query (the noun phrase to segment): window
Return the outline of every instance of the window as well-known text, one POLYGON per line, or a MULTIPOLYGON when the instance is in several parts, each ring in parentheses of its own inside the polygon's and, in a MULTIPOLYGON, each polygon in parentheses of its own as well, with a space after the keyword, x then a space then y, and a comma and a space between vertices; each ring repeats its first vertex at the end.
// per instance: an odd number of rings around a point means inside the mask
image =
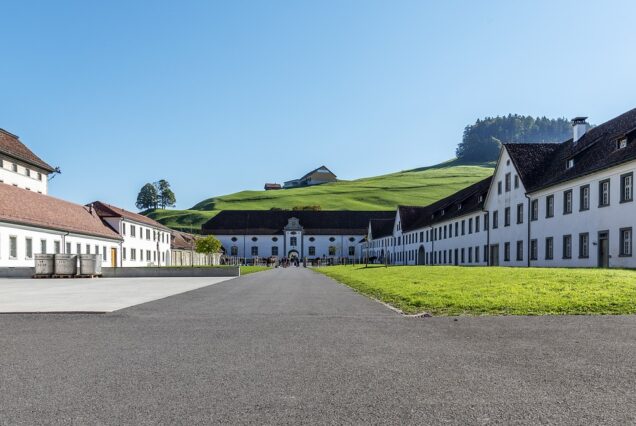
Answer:
POLYGON ((469 247, 468 250, 468 263, 472 263, 473 259, 472 260, 473 256, 472 247, 469 247))
POLYGON ((568 159, 566 165, 566 169, 570 169, 574 167, 574 159, 568 159))
POLYGON ((151 252, 150 250, 146 250, 146 261, 149 262, 151 261, 151 252))
POLYGON ((471 234, 472 234, 473 230, 473 219, 471 218, 469 218, 468 223, 468 233, 471 234))
POLYGON ((70 254, 72 249, 71 247, 72 247, 70 242, 67 242, 66 245, 66 253, 69 254, 70 254))
POLYGON ((553 237, 547 237, 546 240, 545 255, 545 259, 548 260, 552 260, 553 258, 553 237))
POLYGON ((76 254, 81 254, 81 245, 82 244, 78 243, 76 245, 76 254))
POLYGON ((510 192, 511 190, 511 174, 509 173, 508 172, 505 176, 505 190, 506 192, 510 192))
POLYGON ((517 206, 517 224, 521 224, 523 223, 523 219, 524 207, 523 203, 519 203, 517 206))
POLYGON ((103 261, 106 261, 107 259, 107 248, 108 247, 104 246, 102 248, 102 257, 103 261))
POLYGON ((308 254, 311 256, 315 256, 316 254, 316 250, 315 246, 309 246, 308 250, 308 254))
POLYGON ((47 240, 43 239, 40 242, 40 253, 45 254, 47 253, 47 240))
POLYGON ((38 180, 40 180, 41 182, 42 178, 42 173, 38 172, 37 177, 38 175, 38 180))
POLYGON ((493 214, 493 220, 492 227, 493 229, 497 229, 498 227, 498 211, 494 211, 493 214))
POLYGON ((33 256, 33 242, 31 238, 27 238, 25 239, 26 255, 26 259, 31 259, 33 256))
POLYGON ((572 256, 572 236, 570 235, 564 235, 563 238, 563 258, 566 259, 570 259, 572 256))
POLYGON ((122 249, 122 259, 125 260, 127 259, 127 251, 125 247, 123 248, 122 249))
POLYGON ((505 242, 504 245, 504 261, 510 261, 510 244, 509 242, 505 242))
POLYGON ((271 249, 271 256, 278 256, 279 253, 278 246, 272 246, 271 249))
POLYGON ((230 255, 233 256, 238 256, 238 247, 236 246, 231 246, 230 251, 230 255))
POLYGON ((459 235, 459 222, 455 222, 455 237, 458 237, 459 235))
POLYGON ((531 219, 532 221, 536 221, 538 220, 539 212, 539 200, 536 199, 531 201, 531 219))
POLYGON ((546 197, 546 218, 550 218, 554 216, 554 195, 550 195, 546 197))
POLYGON ((589 210, 590 202, 590 189, 589 185, 585 185, 581 187, 580 188, 580 211, 582 211, 589 210))
POLYGON ((621 203, 633 201, 633 173, 629 173, 621 176, 621 203))
POLYGON ((564 192, 563 205, 563 214, 568 214, 572 213, 572 197, 573 195, 572 190, 567 190, 564 192))
POLYGON ((157 260, 157 252, 155 251, 153 251, 153 262, 156 262, 157 260))
POLYGON ((484 262, 487 263, 489 262, 489 258, 488 245, 484 245, 484 251, 483 249, 484 258, 484 262))
POLYGON ((599 182, 599 207, 603 207, 611 205, 610 204, 610 183, 609 179, 599 182))
POLYGON ((461 223, 461 235, 465 235, 465 220, 462 220, 461 223))
POLYGON ((524 241, 520 240, 516 242, 516 260, 519 261, 523 261, 523 242, 524 241))
POLYGON ((61 242, 59 241, 54 241, 54 253, 56 254, 60 254, 61 252, 61 242))
POLYGON ((621 228, 620 231, 620 240, 621 244, 620 251, 620 256, 627 257, 632 256, 632 228, 621 228))
POLYGON ((27 168, 25 168, 25 174, 27 177, 31 177, 31 170, 27 168))
POLYGON ((86 244, 86 254, 90 254, 91 253, 91 249, 89 244, 86 244))
POLYGON ((335 256, 336 254, 336 247, 334 246, 330 246, 328 249, 329 256, 335 256))
POLYGON ((476 233, 480 232, 480 217, 478 216, 476 217, 475 218, 475 231, 476 233))
POLYGON ((131 237, 136 237, 136 227, 133 225, 131 225, 130 229, 130 233, 131 237))
POLYGON ((136 261, 136 249, 131 249, 131 259, 132 261, 136 261))
POLYGON ((126 223, 122 223, 122 235, 124 235, 125 237, 126 233, 126 223))
POLYGON ((17 173, 18 171, 18 165, 15 163, 13 163, 12 166, 12 171, 17 173))
POLYGON ((258 256, 258 246, 252 246, 251 249, 251 255, 254 256, 258 256))
POLYGON ((484 214, 484 230, 488 230, 489 228, 489 213, 487 212, 485 213, 484 214))
POLYGON ((504 225, 505 227, 510 226, 511 213, 510 208, 511 207, 506 207, 504 210, 504 225))
POLYGON ((146 229, 146 239, 149 240, 151 239, 150 229, 146 229))
POLYGON ((617 141, 617 149, 623 149, 627 147, 628 142, 627 138, 624 138, 617 141))
POLYGON ((588 258, 589 256, 589 234, 587 233, 583 233, 579 234, 579 257, 582 258, 588 258))
POLYGON ((290 246, 296 246, 297 244, 297 237, 290 237, 290 246))
POLYGON ((461 248, 461 262, 462 264, 465 263, 465 249, 463 248, 461 248))
POLYGON ((500 181, 498 181, 498 195, 501 195, 502 193, 502 182, 500 181))
POLYGON ((348 249, 349 256, 354 256, 355 254, 355 248, 354 246, 350 246, 348 249))
POLYGON ((530 242, 530 260, 537 260, 538 258, 538 243, 537 239, 532 239, 530 242))
POLYGON ((9 239, 9 258, 12 259, 17 259, 17 250, 18 252, 17 243, 17 237, 15 236, 10 236, 9 239))
POLYGON ((479 263, 480 261, 480 247, 478 246, 476 246, 474 250, 475 254, 475 263, 479 263))

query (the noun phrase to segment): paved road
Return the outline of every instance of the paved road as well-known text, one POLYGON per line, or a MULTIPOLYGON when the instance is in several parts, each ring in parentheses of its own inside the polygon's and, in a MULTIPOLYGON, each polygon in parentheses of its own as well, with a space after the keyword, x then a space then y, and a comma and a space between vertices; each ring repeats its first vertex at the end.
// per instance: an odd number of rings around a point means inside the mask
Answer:
POLYGON ((322 423, 449 424, 516 423, 623 424, 636 422, 636 317, 441 318, 408 319, 328 279, 306 270, 286 269, 255 274, 104 315, 0 315, 0 424, 97 424, 322 423))

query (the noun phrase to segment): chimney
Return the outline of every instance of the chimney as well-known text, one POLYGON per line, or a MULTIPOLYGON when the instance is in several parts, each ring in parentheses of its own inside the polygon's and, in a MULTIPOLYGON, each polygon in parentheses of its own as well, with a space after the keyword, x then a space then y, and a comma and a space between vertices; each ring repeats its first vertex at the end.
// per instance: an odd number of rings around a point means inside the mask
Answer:
POLYGON ((590 127, 589 123, 587 123, 587 117, 577 117, 572 120, 573 134, 573 144, 576 145, 577 143, 589 129, 590 127))

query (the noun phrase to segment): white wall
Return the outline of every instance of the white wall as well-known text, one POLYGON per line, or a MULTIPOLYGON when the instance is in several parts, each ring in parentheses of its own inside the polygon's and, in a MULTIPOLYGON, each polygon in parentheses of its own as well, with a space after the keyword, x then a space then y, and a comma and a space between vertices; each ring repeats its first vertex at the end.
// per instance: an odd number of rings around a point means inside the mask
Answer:
POLYGON ((38 192, 46 195, 48 191, 48 174, 43 170, 38 168, 5 156, 0 156, 0 182, 7 184, 16 186, 23 189, 28 189, 34 192, 38 192), (14 165, 17 165, 17 172, 13 171, 14 165))
POLYGON ((231 251, 232 245, 238 248, 237 256, 250 259, 254 257, 272 257, 272 247, 278 247, 278 258, 286 257, 291 250, 297 250, 301 258, 344 257, 352 259, 358 257, 359 253, 355 249, 353 255, 349 256, 349 247, 358 247, 358 241, 365 235, 309 235, 297 230, 293 236, 289 230, 280 235, 215 235, 225 249, 228 256, 232 256, 231 251), (336 256, 329 256, 329 246, 336 246, 336 256), (291 246, 291 237, 297 237, 297 246, 291 246), (258 256, 252 256, 252 247, 258 247, 258 256), (308 249, 315 246, 315 255, 310 255, 308 249))
POLYGON ((539 219, 531 223, 531 238, 538 241, 538 260, 530 262, 534 266, 598 267, 598 235, 599 231, 609 231, 610 267, 636 268, 636 259, 633 254, 628 257, 620 257, 619 234, 621 228, 631 228, 636 231, 636 201, 621 203, 620 192, 620 176, 627 173, 636 173, 636 161, 605 170, 531 194, 532 199, 539 199, 539 219), (610 179, 610 206, 599 207, 599 183, 606 179, 610 179), (589 258, 579 258, 579 233, 589 233, 589 258), (585 211, 580 211, 580 188, 584 185, 590 185, 590 209, 585 211), (571 189, 573 194, 572 213, 564 215, 563 208, 564 191, 571 189), (570 259, 563 259, 563 235, 572 235, 572 255, 570 259), (554 218, 545 218, 546 196, 553 194, 555 199, 554 218), (553 260, 545 260, 545 237, 552 237, 554 242, 553 260))
POLYGON ((106 218, 107 223, 112 227, 117 230, 124 239, 121 252, 121 266, 128 267, 155 266, 166 266, 170 264, 171 255, 170 240, 171 242, 170 232, 160 228, 123 218, 106 218), (135 254, 133 260, 133 250, 135 254))
POLYGON ((62 232, 0 222, 0 267, 33 267, 35 263, 33 257, 27 257, 26 241, 29 237, 32 241, 32 255, 42 253, 42 241, 46 241, 46 253, 51 254, 56 253, 56 242, 59 246, 59 253, 67 253, 68 244, 70 244, 71 254, 77 254, 77 244, 81 245, 82 253, 86 253, 86 246, 90 246, 90 253, 103 255, 106 247, 106 256, 101 265, 106 267, 111 265, 111 248, 119 247, 119 241, 102 238, 62 232), (14 259, 10 255, 10 237, 16 237, 17 245, 17 255, 14 259))
MULTIPOLYGON (((526 190, 520 178, 518 178, 518 187, 515 187, 515 179, 518 173, 505 147, 501 151, 498 164, 493 177, 489 193, 486 199, 485 208, 489 213, 490 223, 490 246, 498 245, 498 265, 503 266, 527 266, 529 256, 528 237, 529 203, 526 195, 526 190), (505 214, 506 208, 510 208, 510 226, 505 226, 505 214), (522 223, 518 223, 517 216, 517 205, 522 205, 522 223), (510 256, 507 261, 504 254, 506 242, 510 245, 510 256), (510 190, 506 191, 506 174, 510 174, 510 190), (493 225, 495 212, 498 212, 498 225, 496 229, 493 225), (520 240, 522 248, 520 257, 517 256, 517 244, 520 240), (501 182, 501 195, 497 190, 501 182)), ((492 258, 490 264, 496 264, 496 259, 492 258)))

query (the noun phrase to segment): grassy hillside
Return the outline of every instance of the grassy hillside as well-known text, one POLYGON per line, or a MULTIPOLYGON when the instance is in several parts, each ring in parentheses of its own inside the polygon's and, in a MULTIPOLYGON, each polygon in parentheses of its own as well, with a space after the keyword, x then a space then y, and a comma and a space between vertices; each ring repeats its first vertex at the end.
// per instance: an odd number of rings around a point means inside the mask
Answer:
POLYGON ((206 199, 188 210, 159 210, 147 212, 149 216, 172 228, 186 231, 200 229, 200 225, 222 210, 268 210, 273 207, 290 209, 295 206, 320 205, 323 210, 392 210, 398 205, 426 205, 431 203, 492 174, 494 164, 460 165, 452 161, 437 166, 400 172, 386 175, 349 181, 341 181, 318 186, 276 191, 244 191, 233 194, 206 199))

